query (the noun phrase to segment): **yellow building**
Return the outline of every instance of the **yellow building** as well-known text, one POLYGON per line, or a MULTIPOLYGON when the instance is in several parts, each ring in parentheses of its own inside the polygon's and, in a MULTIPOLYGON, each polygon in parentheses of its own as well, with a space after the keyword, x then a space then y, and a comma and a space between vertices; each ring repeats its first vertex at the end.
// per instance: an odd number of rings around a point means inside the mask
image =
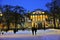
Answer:
POLYGON ((32 27, 34 27, 34 23, 36 27, 37 26, 38 28, 39 25, 38 24, 40 23, 40 26, 44 27, 45 25, 47 28, 47 24, 46 19, 48 19, 48 18, 47 14, 43 11, 35 11, 31 13, 30 18, 32 21, 32 27))
POLYGON ((31 19, 30 21, 29 17, 25 16, 25 21, 23 27, 27 29, 27 28, 31 28, 32 24, 31 23, 31 19))

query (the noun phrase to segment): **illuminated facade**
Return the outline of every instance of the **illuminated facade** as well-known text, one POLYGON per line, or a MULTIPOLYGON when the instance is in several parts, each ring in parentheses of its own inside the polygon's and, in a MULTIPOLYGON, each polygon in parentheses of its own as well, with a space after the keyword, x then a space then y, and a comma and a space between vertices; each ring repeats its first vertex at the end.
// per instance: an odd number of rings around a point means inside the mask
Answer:
POLYGON ((34 11, 36 12, 32 12, 31 16, 30 14, 30 18, 32 21, 32 26, 33 28, 35 23, 35 26, 39 27, 39 25, 38 25, 40 22, 40 26, 44 27, 45 25, 47 28, 47 24, 46 19, 48 19, 48 17, 46 13, 42 11, 34 11))
POLYGON ((31 19, 30 21, 29 17, 25 16, 24 28, 31 28, 32 24, 31 23, 31 19))

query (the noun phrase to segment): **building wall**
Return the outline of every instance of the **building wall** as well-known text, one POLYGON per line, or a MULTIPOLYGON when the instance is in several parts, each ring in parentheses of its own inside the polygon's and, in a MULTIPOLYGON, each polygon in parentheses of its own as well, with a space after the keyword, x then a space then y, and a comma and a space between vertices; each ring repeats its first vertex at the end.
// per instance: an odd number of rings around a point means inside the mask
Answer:
POLYGON ((33 28, 35 22, 35 27, 37 25, 38 27, 38 23, 42 23, 43 28, 44 26, 44 22, 46 27, 47 21, 46 23, 46 19, 48 19, 48 16, 44 13, 46 12, 39 11, 35 11, 37 12, 32 12, 31 16, 30 17, 31 21, 32 19, 32 26, 33 28))

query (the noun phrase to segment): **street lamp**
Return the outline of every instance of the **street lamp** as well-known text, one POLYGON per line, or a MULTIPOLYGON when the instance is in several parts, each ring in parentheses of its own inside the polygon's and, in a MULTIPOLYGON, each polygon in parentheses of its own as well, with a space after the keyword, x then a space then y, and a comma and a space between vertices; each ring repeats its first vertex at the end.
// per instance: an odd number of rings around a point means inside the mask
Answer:
POLYGON ((3 16, 2 12, 1 14, 0 12, 0 16, 3 16))
POLYGON ((2 12, 0 10, 0 16, 3 16, 2 12))

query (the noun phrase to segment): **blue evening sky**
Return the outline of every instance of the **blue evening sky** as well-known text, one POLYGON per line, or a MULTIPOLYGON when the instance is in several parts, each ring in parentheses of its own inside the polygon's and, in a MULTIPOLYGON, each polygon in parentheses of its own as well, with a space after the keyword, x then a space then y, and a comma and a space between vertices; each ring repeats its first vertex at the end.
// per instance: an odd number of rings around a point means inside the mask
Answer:
POLYGON ((49 2, 51 2, 51 0, 1 0, 0 2, 2 5, 6 5, 6 4, 15 6, 18 5, 22 6, 23 7, 27 10, 32 11, 35 9, 41 8, 39 9, 47 10, 46 4, 49 2))

